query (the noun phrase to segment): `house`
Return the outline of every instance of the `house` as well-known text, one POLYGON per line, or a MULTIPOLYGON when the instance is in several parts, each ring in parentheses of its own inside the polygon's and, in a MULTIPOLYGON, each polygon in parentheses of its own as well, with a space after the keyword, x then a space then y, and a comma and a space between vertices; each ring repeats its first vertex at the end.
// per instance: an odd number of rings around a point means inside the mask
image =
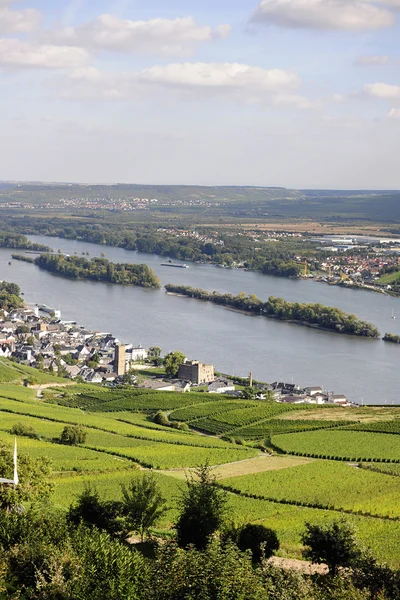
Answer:
POLYGON ((147 350, 140 346, 136 347, 131 346, 133 345, 128 345, 125 350, 126 354, 126 358, 127 362, 135 362, 144 360, 148 357, 148 353, 147 350))
POLYGON ((219 393, 221 394, 229 392, 235 391, 235 385, 229 379, 225 378, 219 378, 213 382, 208 385, 208 393, 219 393))
POLYGON ((174 386, 176 392, 183 392, 185 393, 190 392, 191 388, 191 382, 187 381, 184 381, 176 379, 175 380, 171 380, 171 382, 174 386))
POLYGON ((304 391, 311 397, 322 394, 323 391, 322 387, 318 386, 313 386, 315 387, 306 387, 304 391))
POLYGON ((74 379, 79 375, 80 371, 81 370, 79 366, 67 365, 65 366, 65 370, 67 373, 69 378, 74 379))
POLYGON ((282 396, 279 401, 279 402, 289 404, 304 404, 306 400, 307 397, 304 395, 288 395, 286 396, 282 396))
POLYGON ((300 387, 295 384, 291 384, 282 382, 274 382, 271 386, 273 390, 280 391, 282 395, 289 395, 294 394, 301 393, 301 391, 300 387))
POLYGON ((0 348, 0 357, 6 357, 6 358, 10 357, 12 353, 10 348, 9 344, 5 343, 1 343, 0 348))
POLYGON ((145 389, 151 389, 157 391, 175 391, 175 385, 169 382, 165 382, 161 380, 145 380, 142 385, 141 387, 145 389))
POLYGON ((350 406, 350 404, 347 399, 345 395, 341 394, 336 395, 334 394, 329 397, 329 401, 334 403, 335 404, 343 406, 350 406))

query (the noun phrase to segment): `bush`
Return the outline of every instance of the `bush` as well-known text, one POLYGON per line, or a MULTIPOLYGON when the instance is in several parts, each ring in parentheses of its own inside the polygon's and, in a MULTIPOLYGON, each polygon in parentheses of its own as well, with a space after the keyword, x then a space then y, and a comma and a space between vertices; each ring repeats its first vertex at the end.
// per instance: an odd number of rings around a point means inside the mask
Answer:
POLYGON ((61 434, 60 439, 60 443, 67 445, 74 445, 83 444, 86 440, 87 436, 87 432, 83 427, 79 426, 70 425, 65 427, 61 434))
POLYGON ((160 410, 154 415, 153 422, 160 425, 165 426, 169 426, 170 424, 168 417, 164 412, 160 410))
POLYGON ((276 532, 262 525, 254 524, 247 524, 240 530, 238 538, 238 546, 242 551, 251 550, 252 554, 253 562, 260 564, 263 558, 267 559, 271 557, 275 551, 279 550, 280 544, 276 532))
POLYGON ((32 426, 26 425, 22 423, 17 423, 10 430, 11 434, 18 436, 22 436, 37 439, 39 438, 38 434, 37 434, 32 426))

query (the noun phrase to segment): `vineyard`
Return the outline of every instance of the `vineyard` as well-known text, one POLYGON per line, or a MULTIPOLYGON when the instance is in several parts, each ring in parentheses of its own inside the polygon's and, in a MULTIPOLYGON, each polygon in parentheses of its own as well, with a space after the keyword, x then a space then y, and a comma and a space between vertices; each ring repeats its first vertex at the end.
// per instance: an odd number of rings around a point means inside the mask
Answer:
POLYGON ((371 461, 400 462, 400 443, 395 435, 357 431, 339 430, 321 430, 312 432, 276 435, 270 438, 274 446, 287 453, 329 459, 340 459, 358 462, 371 461))
POLYGON ((306 465, 245 476, 241 476, 223 480, 223 485, 246 495, 255 495, 269 500, 326 509, 346 511, 357 514, 376 515, 387 518, 400 518, 400 508, 396 499, 400 494, 400 480, 389 475, 371 472, 341 463, 326 461, 317 461, 306 465))
POLYGON ((121 495, 120 483, 126 483, 142 469, 151 468, 168 502, 168 510, 159 524, 163 531, 169 530, 176 516, 176 503, 188 469, 206 463, 215 466, 219 484, 228 490, 229 515, 235 523, 256 522, 276 529, 280 538, 282 555, 299 558, 301 550, 300 536, 305 522, 322 523, 343 513, 356 526, 361 540, 372 548, 376 555, 394 565, 400 566, 400 552, 397 541, 400 534, 400 447, 397 436, 400 432, 400 409, 365 408, 352 410, 239 399, 201 392, 182 393, 100 388, 83 384, 45 390, 44 400, 37 400, 36 391, 13 383, 10 371, 4 371, 4 384, 0 365, 0 443, 11 448, 17 430, 19 453, 37 457, 43 456, 51 461, 55 486, 54 499, 57 505, 66 509, 87 483, 97 486, 105 498, 116 499, 121 495), (85 429, 85 441, 77 446, 63 446, 59 440, 65 425, 79 425, 85 429), (166 426, 153 421, 158 410, 165 412, 166 426), (177 429, 183 422, 189 426, 188 430, 177 429))

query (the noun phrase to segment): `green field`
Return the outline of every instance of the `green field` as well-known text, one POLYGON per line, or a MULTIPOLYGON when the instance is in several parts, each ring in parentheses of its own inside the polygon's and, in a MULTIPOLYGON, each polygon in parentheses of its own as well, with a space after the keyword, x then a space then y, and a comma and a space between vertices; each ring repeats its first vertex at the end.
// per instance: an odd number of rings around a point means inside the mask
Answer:
POLYGON ((388 475, 369 471, 345 464, 331 461, 317 461, 312 463, 280 470, 230 478, 222 480, 223 485, 247 494, 253 494, 269 499, 294 503, 299 502, 303 504, 367 514, 389 517, 400 517, 400 505, 396 502, 400 495, 400 479, 388 475))
POLYGON ((298 453, 304 455, 311 455, 323 458, 340 458, 360 462, 369 459, 391 462, 400 460, 400 443, 396 435, 342 430, 321 430, 312 432, 276 435, 272 437, 272 441, 275 446, 288 453, 298 453))
MULTIPOLYGON (((54 502, 66 509, 88 482, 95 485, 106 499, 120 498, 121 487, 144 468, 151 467, 168 502, 168 510, 158 526, 169 531, 177 515, 177 500, 185 480, 186 470, 207 462, 216 466, 220 484, 232 490, 228 495, 229 518, 238 523, 259 522, 276 529, 281 541, 280 555, 299 558, 301 554, 300 538, 305 522, 320 523, 335 518, 342 512, 356 525, 360 539, 371 547, 376 556, 400 567, 400 550, 397 542, 400 532, 400 465, 388 462, 400 459, 400 445, 397 437, 400 420, 400 409, 328 409, 237 399, 203 393, 186 394, 120 389, 113 390, 82 385, 52 388, 45 391, 44 400, 37 400, 36 390, 13 384, 10 373, 15 374, 14 366, 4 366, 3 373, 0 364, 0 423, 0 443, 11 448, 14 440, 11 430, 17 423, 31 427, 39 439, 18 436, 19 455, 50 458, 53 466, 55 488, 54 502), (291 457, 269 456, 258 449, 260 442, 268 443, 270 437, 274 445, 289 453, 350 459, 354 466, 333 460, 308 460, 291 457), (87 436, 81 446, 63 446, 56 441, 67 423, 84 426, 87 436), (191 430, 186 432, 156 424, 151 420, 159 409, 166 411, 171 422, 182 421, 189 423, 191 430), (224 441, 222 435, 239 442, 224 441), (358 462, 363 462, 363 468, 357 468, 358 462)), ((45 383, 47 375, 41 374, 45 383)))

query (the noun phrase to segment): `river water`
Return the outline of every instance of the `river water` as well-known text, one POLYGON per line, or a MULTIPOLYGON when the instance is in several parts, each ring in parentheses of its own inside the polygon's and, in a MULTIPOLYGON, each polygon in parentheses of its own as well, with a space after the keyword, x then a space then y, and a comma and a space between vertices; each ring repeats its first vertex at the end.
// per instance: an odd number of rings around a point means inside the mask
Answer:
MULTIPOLYGON (((27 303, 42 303, 61 310, 63 319, 74 320, 92 330, 111 332, 123 342, 161 346, 164 352, 177 349, 191 358, 211 363, 224 372, 245 376, 251 371, 257 379, 271 382, 279 379, 304 385, 323 385, 325 389, 346 394, 352 401, 381 404, 400 403, 399 389, 400 345, 331 333, 242 313, 200 301, 168 295, 162 290, 150 290, 96 282, 67 280, 48 273, 31 264, 15 261, 9 266, 12 250, 0 249, 0 278, 20 284, 27 303)), ((381 332, 400 333, 400 299, 369 292, 345 289, 305 280, 288 280, 235 269, 223 269, 212 266, 191 264, 188 269, 162 267, 163 257, 75 241, 31 235, 31 240, 51 246, 69 254, 89 252, 90 256, 99 256, 103 252, 112 262, 145 263, 152 267, 164 285, 168 283, 182 284, 236 294, 240 292, 253 293, 265 300, 272 295, 289 301, 312 302, 338 307, 378 326, 381 332), (392 309, 398 317, 392 320, 392 309)))

